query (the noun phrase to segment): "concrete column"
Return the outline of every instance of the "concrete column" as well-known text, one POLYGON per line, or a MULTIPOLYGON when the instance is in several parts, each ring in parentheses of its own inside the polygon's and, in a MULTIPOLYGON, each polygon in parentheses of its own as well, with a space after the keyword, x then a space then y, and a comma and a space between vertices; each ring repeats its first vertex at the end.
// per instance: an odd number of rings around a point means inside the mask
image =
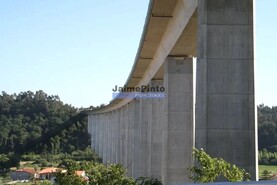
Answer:
POLYGON ((106 132, 107 136, 106 134, 107 139, 107 143, 106 141, 107 146, 106 150, 107 154, 107 163, 111 162, 110 161, 110 136, 111 138, 110 133, 110 112, 108 112, 106 113, 107 119, 106 127, 107 131, 106 132))
POLYGON ((109 112, 109 121, 110 119, 109 124, 109 155, 108 159, 109 163, 112 163, 112 142, 113 144, 112 139, 113 135, 112 131, 113 119, 112 115, 113 117, 113 112, 111 112, 113 111, 109 112))
POLYGON ((107 153, 107 163, 110 163, 111 159, 110 161, 111 150, 110 152, 111 146, 110 147, 111 143, 111 134, 110 130, 111 116, 111 112, 106 113, 107 115, 107 136, 106 134, 107 140, 107 151, 106 149, 107 153))
POLYGON ((150 152, 151 144, 149 136, 150 128, 149 129, 150 122, 151 100, 142 98, 140 100, 140 122, 141 120, 140 129, 140 146, 141 148, 140 153, 141 159, 140 157, 141 165, 141 176, 146 176, 144 177, 150 176, 150 168, 149 170, 150 164, 150 159, 151 157, 150 152))
POLYGON ((134 116, 134 132, 133 147, 134 145, 132 157, 133 157, 133 163, 132 176, 135 180, 136 179, 141 176, 141 153, 140 155, 141 149, 141 119, 140 110, 141 112, 140 105, 140 100, 136 99, 133 100, 134 106, 134 110, 133 108, 134 116))
POLYGON ((128 126, 127 124, 128 132, 127 130, 128 137, 127 141, 128 143, 128 147, 127 164, 127 174, 128 176, 132 176, 133 172, 132 173, 133 167, 133 162, 134 142, 134 100, 128 104, 128 126))
POLYGON ((126 168, 127 166, 127 157, 126 153, 127 149, 125 148, 127 148, 126 139, 127 141, 126 134, 126 126, 125 126, 127 121, 126 119, 127 115, 126 112, 127 108, 128 107, 124 106, 121 108, 120 119, 120 136, 121 134, 120 143, 120 161, 122 165, 126 168))
POLYGON ((96 115, 97 127, 97 134, 96 132, 97 136, 97 144, 96 149, 97 147, 97 153, 99 156, 100 158, 100 149, 101 141, 100 143, 101 135, 101 127, 100 114, 98 114, 96 115))
POLYGON ((104 163, 103 154, 104 138, 104 114, 100 114, 99 117, 100 131, 99 146, 99 155, 104 163))
POLYGON ((117 122, 117 138, 116 142, 117 140, 116 147, 117 145, 116 150, 116 162, 117 164, 121 164, 121 128, 120 119, 121 109, 119 109, 121 108, 117 109, 117 120, 116 118, 117 122))
POLYGON ((109 115, 109 162, 112 163, 112 159, 113 153, 112 154, 113 149, 112 151, 113 139, 112 141, 113 137, 112 139, 113 135, 113 132, 112 127, 114 122, 113 119, 113 112, 110 112, 109 115))
POLYGON ((113 126, 114 130, 113 128, 114 132, 114 163, 118 163, 117 156, 118 144, 119 138, 119 134, 118 129, 119 131, 118 121, 119 117, 118 119, 118 109, 117 109, 115 110, 114 111, 114 128, 113 126))
POLYGON ((101 118, 102 118, 101 114, 97 114, 97 118, 98 132, 98 154, 100 158, 102 158, 101 155, 101 139, 102 135, 101 130, 102 126, 101 128, 101 118))
POLYGON ((103 163, 106 164, 107 162, 107 147, 108 137, 107 128, 108 118, 107 113, 104 113, 103 116, 103 163))
POLYGON ((125 168, 128 168, 128 159, 127 161, 128 155, 128 105, 125 105, 123 108, 123 164, 125 168))
POLYGON ((112 119, 113 121, 111 126, 112 142, 112 156, 111 163, 116 163, 116 144, 117 136, 116 138, 117 134, 117 120, 116 122, 117 118, 117 113, 116 115, 117 111, 115 109, 112 113, 112 119))
POLYGON ((106 163, 110 162, 109 161, 109 157, 110 153, 109 154, 110 146, 110 133, 109 129, 110 119, 110 112, 107 112, 106 115, 107 120, 106 123, 106 163))
POLYGON ((215 157, 220 157, 250 172, 252 180, 257 180, 257 126, 255 117, 256 111, 254 87, 254 69, 253 14, 253 0, 198 0, 198 45, 197 74, 196 107, 196 148, 204 148, 207 153, 215 157))
POLYGON ((194 128, 193 113, 193 67, 192 58, 180 59, 176 59, 173 57, 168 57, 165 62, 164 85, 166 92, 164 103, 164 118, 162 134, 163 140, 162 148, 163 152, 162 157, 162 180, 164 184, 169 185, 182 184, 180 183, 189 182, 188 175, 189 173, 187 168, 193 165, 192 150, 194 143, 193 139, 194 137, 193 133, 194 128))
MULTIPOLYGON (((161 173, 162 165, 161 167, 162 161, 162 124, 163 118, 162 120, 163 110, 163 103, 164 99, 160 98, 152 98, 151 101, 150 129, 151 129, 149 135, 151 143, 151 147, 150 152, 151 156, 150 169, 150 173, 151 177, 155 177, 156 178, 161 179, 161 173)), ((161 80, 153 80, 149 83, 151 87, 157 87, 155 86, 163 87, 163 81, 161 80)))
POLYGON ((99 155, 99 143, 98 145, 99 141, 99 126, 98 115, 97 114, 93 115, 95 116, 95 149, 94 149, 97 155, 99 155))
POLYGON ((114 122, 113 126, 114 124, 113 129, 114 134, 113 137, 114 139, 113 140, 114 144, 113 142, 113 163, 117 163, 117 156, 118 142, 119 138, 118 135, 119 137, 118 130, 118 110, 119 109, 113 111, 114 114, 113 117, 114 122))

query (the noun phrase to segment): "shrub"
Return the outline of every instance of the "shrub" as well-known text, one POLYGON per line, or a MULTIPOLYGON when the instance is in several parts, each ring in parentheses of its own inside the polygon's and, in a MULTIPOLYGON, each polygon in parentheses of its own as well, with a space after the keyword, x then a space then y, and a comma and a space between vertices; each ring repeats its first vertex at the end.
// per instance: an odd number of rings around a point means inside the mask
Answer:
POLYGON ((277 152, 269 152, 265 149, 264 149, 260 151, 259 152, 259 157, 258 155, 259 163, 259 164, 264 165, 276 165, 277 163, 277 152))
POLYGON ((271 145, 268 149, 269 152, 277 152, 277 145, 273 145, 272 147, 271 145))
POLYGON ((277 159, 271 159, 270 162, 271 165, 277 165, 277 159))
POLYGON ((68 171, 67 173, 60 173, 57 177, 57 182, 58 184, 77 185, 81 185, 85 183, 84 179, 82 179, 74 175, 74 171, 77 170, 84 170, 88 176, 89 182, 90 185, 99 185, 103 184, 118 185, 135 185, 135 181, 133 179, 126 176, 126 169, 125 169, 120 165, 116 164, 104 165, 99 163, 91 162, 78 162, 71 160, 67 160, 62 162, 64 163, 59 164, 65 166, 68 171))
POLYGON ((272 175, 271 171, 265 170, 263 172, 262 170, 261 180, 271 180, 272 179, 272 175))
POLYGON ((73 172, 71 171, 67 171, 69 172, 63 173, 59 172, 61 173, 56 174, 56 182, 61 185, 85 185, 88 183, 85 180, 78 176, 74 174, 74 170, 73 172))
POLYGON ((156 178, 142 177, 140 177, 135 181, 137 185, 162 185, 162 182, 156 178))
POLYGON ((234 165, 231 165, 221 158, 220 159, 216 158, 213 158, 206 153, 205 153, 203 149, 199 150, 195 149, 193 149, 193 154, 198 162, 199 165, 189 168, 191 174, 189 178, 196 182, 204 182, 204 183, 216 181, 215 180, 222 176, 228 180, 229 181, 233 182, 240 181, 249 180, 250 176, 249 174, 244 171, 246 170, 240 169, 234 165))
POLYGON ((91 169, 89 177, 90 181, 89 184, 92 185, 106 184, 119 185, 135 185, 135 181, 133 179, 126 176, 126 169, 124 169, 122 165, 117 164, 113 164, 106 166, 102 164, 96 163, 94 164, 96 164, 94 168, 91 169))
POLYGON ((269 165, 269 161, 267 159, 263 158, 259 160, 259 164, 264 165, 269 165))

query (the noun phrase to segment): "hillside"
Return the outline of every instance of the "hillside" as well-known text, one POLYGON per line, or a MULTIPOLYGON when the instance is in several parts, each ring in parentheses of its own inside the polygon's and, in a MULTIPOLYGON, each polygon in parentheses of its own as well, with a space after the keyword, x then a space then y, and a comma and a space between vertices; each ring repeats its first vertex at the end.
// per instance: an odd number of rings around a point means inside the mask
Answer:
MULTIPOLYGON (((8 94, 4 92, 0 95, 0 154, 5 154, 15 152, 15 151, 20 153, 24 151, 17 151, 27 144, 29 140, 33 140, 42 136, 46 136, 49 130, 59 127, 61 125, 71 117, 75 115, 80 111, 79 109, 63 103, 58 96, 48 95, 42 91, 38 91, 34 93, 30 91, 26 92, 22 92, 18 94, 8 94)), ((85 149, 90 143, 87 131, 87 123, 86 119, 82 119, 69 128, 61 132, 56 136, 51 138, 49 142, 43 143, 36 147, 35 147, 33 152, 38 153, 49 153, 53 154, 62 153, 72 153, 73 151, 85 149)))

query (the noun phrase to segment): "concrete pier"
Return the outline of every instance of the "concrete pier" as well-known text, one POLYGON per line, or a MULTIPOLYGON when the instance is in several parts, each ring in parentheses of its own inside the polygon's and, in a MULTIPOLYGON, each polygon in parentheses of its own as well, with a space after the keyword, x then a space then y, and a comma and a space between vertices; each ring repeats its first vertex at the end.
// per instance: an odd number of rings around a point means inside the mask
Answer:
POLYGON ((149 125, 150 127, 150 119, 149 121, 150 115, 150 109, 151 103, 149 99, 140 99, 140 121, 141 119, 140 126, 140 145, 141 149, 140 153, 141 159, 140 158, 141 164, 141 176, 148 177, 146 176, 150 176, 149 170, 150 172, 149 165, 151 156, 150 153, 150 149, 151 145, 149 136, 150 132, 149 125))
POLYGON ((253 26, 253 0, 227 0, 223 1, 213 0, 198 0, 198 31, 197 76, 196 113, 196 148, 204 148, 207 153, 213 156, 222 158, 250 172, 252 180, 257 180, 257 126, 255 117, 256 111, 254 85, 254 59, 253 26))
POLYGON ((100 134, 99 141, 99 155, 102 159, 103 161, 103 152, 104 136, 104 124, 103 124, 105 119, 104 116, 104 114, 100 114, 99 119, 99 128, 100 126, 99 130, 100 134))
POLYGON ((189 181, 187 168, 193 165, 192 152, 194 136, 193 134, 194 124, 193 116, 194 112, 193 107, 193 62, 192 58, 178 59, 172 57, 168 57, 165 62, 164 84, 166 91, 166 96, 164 100, 164 113, 163 118, 164 118, 162 130, 162 155, 163 153, 162 162, 162 179, 165 184, 171 185, 189 181))
POLYGON ((132 156, 133 158, 132 175, 135 179, 141 176, 141 138, 141 127, 140 125, 141 121, 140 111, 141 113, 140 104, 140 100, 136 99, 134 99, 134 129, 133 148, 133 152, 132 156))
MULTIPOLYGON (((150 120, 150 129, 149 127, 150 133, 149 131, 150 137, 149 135, 150 143, 150 161, 149 166, 151 177, 161 179, 162 161, 162 133, 163 117, 160 115, 163 115, 163 99, 161 98, 152 98, 154 99, 150 99, 151 103, 150 111, 149 112, 151 113, 150 120)), ((159 80, 152 80, 150 84, 151 87, 157 87, 155 86, 163 87, 163 81, 159 80)))
POLYGON ((128 110, 127 108, 128 114, 127 132, 127 172, 128 176, 132 176, 133 172, 133 154, 134 150, 133 150, 135 146, 134 145, 134 103, 133 101, 128 104, 128 110))

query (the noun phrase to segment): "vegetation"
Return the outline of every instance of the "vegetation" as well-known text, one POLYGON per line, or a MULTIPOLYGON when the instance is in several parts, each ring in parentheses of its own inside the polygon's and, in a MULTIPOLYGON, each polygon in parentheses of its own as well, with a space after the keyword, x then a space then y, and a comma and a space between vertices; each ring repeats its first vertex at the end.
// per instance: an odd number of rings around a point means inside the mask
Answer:
POLYGON ((122 165, 114 164, 108 164, 107 166, 100 163, 94 162, 79 162, 68 160, 64 164, 68 172, 64 173, 60 172, 57 176, 57 184, 76 185, 83 185, 87 184, 94 185, 104 184, 119 185, 162 185, 161 181, 155 178, 141 177, 136 180, 132 178, 126 176, 126 169, 123 168, 122 165), (87 179, 76 176, 74 173, 75 170, 81 170, 79 169, 86 171, 87 179))
POLYGON ((273 107, 271 108, 262 104, 258 106, 258 133, 259 141, 258 139, 259 153, 259 164, 264 165, 277 165, 277 107, 273 107))
MULTIPOLYGON (((58 96, 49 96, 41 90, 34 93, 30 91, 17 94, 12 94, 10 95, 4 92, 0 96, 0 169, 7 168, 11 166, 17 166, 19 161, 19 154, 24 153, 24 146, 28 144, 28 142, 33 140, 42 136, 47 136, 49 130, 54 130, 58 127, 62 129, 61 125, 71 117, 77 114, 81 110, 64 103, 60 100, 58 96)), ((56 154, 65 153, 70 154, 75 151, 86 149, 89 144, 89 136, 87 130, 87 125, 86 118, 78 121, 69 128, 62 130, 57 136, 53 137, 47 142, 41 142, 41 144, 33 149, 33 153, 42 154, 56 154)))
POLYGON ((261 176, 261 180, 271 180, 272 178, 272 172, 267 170, 263 170, 265 171, 262 171, 261 176))
POLYGON ((258 106, 258 131, 259 141, 258 139, 259 150, 265 149, 270 152, 277 152, 277 108, 276 106, 271 108, 262 104, 258 106))
POLYGON ((262 172, 266 170, 272 173, 273 174, 277 174, 277 166, 267 165, 259 165, 259 176, 261 180, 262 178, 262 172))
POLYGON ((261 150, 263 151, 259 151, 258 160, 259 160, 259 164, 264 165, 277 165, 277 152, 269 152, 265 149, 261 150))
POLYGON ((65 173, 60 172, 57 176, 57 180, 58 184, 77 185, 83 185, 87 184, 87 180, 88 180, 90 185, 108 184, 117 185, 135 185, 135 180, 126 176, 126 169, 124 169, 121 165, 115 164, 111 164, 106 166, 100 163, 90 162, 81 162, 79 163, 71 160, 70 162, 70 160, 66 162, 65 166, 68 171, 65 173), (86 171, 87 179, 76 176, 74 173, 75 170, 82 170, 86 171))
POLYGON ((140 177, 135 181, 137 185, 162 185, 162 183, 159 179, 155 178, 144 177, 140 177))
POLYGON ((198 163, 198 165, 190 168, 191 175, 188 177, 195 182, 199 182, 204 183, 213 182, 219 178, 222 177, 231 182, 242 181, 249 180, 250 176, 250 174, 246 173, 244 169, 240 169, 234 165, 232 165, 227 162, 221 158, 220 159, 216 158, 213 158, 206 153, 205 153, 203 149, 199 150, 195 149, 193 149, 193 154, 198 163))

